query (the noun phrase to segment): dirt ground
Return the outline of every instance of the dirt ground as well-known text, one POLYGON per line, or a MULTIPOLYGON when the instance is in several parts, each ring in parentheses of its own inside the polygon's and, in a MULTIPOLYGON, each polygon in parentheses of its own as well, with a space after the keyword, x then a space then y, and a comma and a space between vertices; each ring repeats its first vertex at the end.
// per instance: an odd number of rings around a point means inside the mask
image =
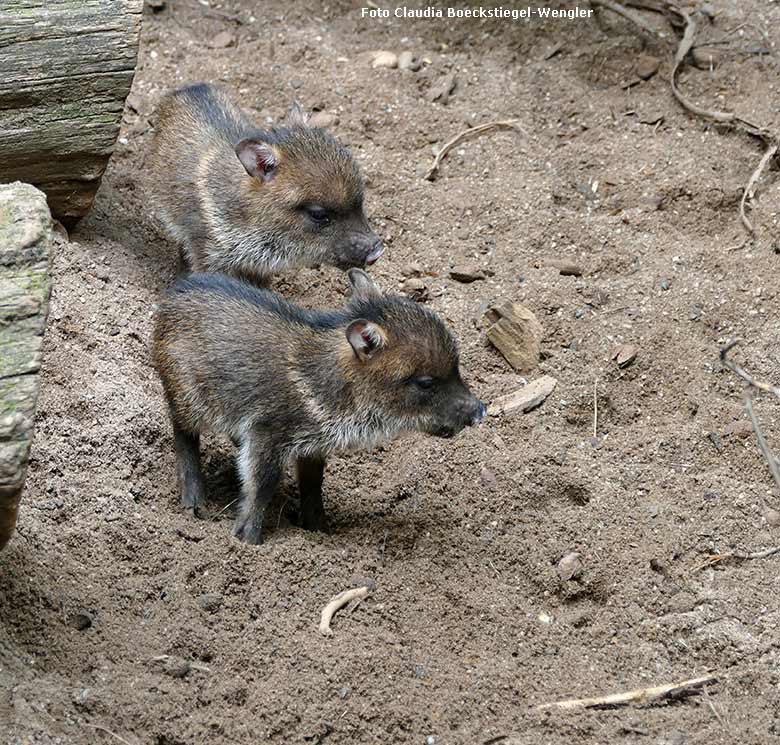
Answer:
MULTIPOLYGON (((575 20, 360 19, 359 2, 168 2, 168 11, 145 15, 138 71, 118 144, 92 213, 58 249, 36 437, 18 534, 0 558, 0 741, 12 743, 246 744, 259 742, 340 744, 765 743, 780 741, 778 557, 699 568, 712 553, 780 545, 776 493, 742 406, 742 384, 717 361, 720 345, 739 337, 738 359, 758 377, 780 382, 777 228, 780 196, 776 170, 764 175, 752 213, 758 238, 748 241, 737 212, 742 189, 762 155, 760 142, 710 126, 680 110, 667 84, 674 41, 645 42, 632 26, 614 16, 575 20), (381 449, 332 458, 325 478, 331 535, 304 533, 285 517, 296 496, 286 485, 262 547, 243 546, 231 537, 231 501, 237 496, 229 443, 206 441, 212 520, 192 520, 178 507, 171 435, 159 385, 148 359, 150 320, 155 299, 175 275, 174 251, 157 227, 146 164, 155 104, 165 88, 201 79, 219 82, 260 119, 280 120, 293 99, 338 116, 333 132, 353 149, 368 179, 368 211, 389 249, 371 272, 386 289, 398 288, 411 261, 424 266, 431 307, 451 322, 460 341, 466 379, 486 402, 516 389, 524 381, 486 341, 482 313, 487 303, 508 298, 531 307, 544 327, 543 361, 526 379, 552 374, 559 384, 545 404, 528 415, 492 419, 450 441, 411 436, 381 449), (711 672, 721 679, 703 695, 666 705, 569 713, 535 711, 540 703, 682 680, 711 672), (517 117, 523 132, 486 136, 453 150, 433 183, 422 178, 435 146, 470 124, 517 117), (333 594, 369 578, 377 583, 374 594, 353 611, 337 615, 329 640, 317 632, 320 610, 333 594), (419 72, 372 68, 366 52, 411 50, 428 61, 419 72), (462 285, 448 277, 452 264, 476 264, 493 272, 486 280, 462 285), (581 555, 582 573, 564 582, 556 564, 573 550, 581 555), (451 72, 458 82, 447 104, 431 101, 429 91, 451 72), (663 58, 660 70, 643 81, 635 75, 641 53, 663 58), (622 369, 610 358, 620 344, 637 345, 636 361, 622 369), (554 260, 578 262, 584 276, 560 276, 554 260), (593 436, 593 382, 599 391, 597 437, 593 436)), ((707 39, 726 39, 714 69, 685 68, 681 85, 691 97, 777 129, 780 5, 758 0, 716 1, 707 39)), ((286 296, 316 307, 343 303, 345 277, 333 268, 288 273, 274 284, 286 296)), ((780 449, 780 407, 762 398, 755 405, 770 438, 780 449)))

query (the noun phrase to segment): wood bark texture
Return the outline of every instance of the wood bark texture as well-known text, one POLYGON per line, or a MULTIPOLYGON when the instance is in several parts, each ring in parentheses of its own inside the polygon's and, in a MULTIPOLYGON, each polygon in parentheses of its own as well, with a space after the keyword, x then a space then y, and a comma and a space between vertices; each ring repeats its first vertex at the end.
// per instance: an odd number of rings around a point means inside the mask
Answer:
POLYGON ((46 193, 52 214, 66 225, 72 225, 89 210, 118 135, 124 103, 132 84, 137 58, 143 0, 1 0, 0 5, 0 182, 24 181, 33 184, 46 193))

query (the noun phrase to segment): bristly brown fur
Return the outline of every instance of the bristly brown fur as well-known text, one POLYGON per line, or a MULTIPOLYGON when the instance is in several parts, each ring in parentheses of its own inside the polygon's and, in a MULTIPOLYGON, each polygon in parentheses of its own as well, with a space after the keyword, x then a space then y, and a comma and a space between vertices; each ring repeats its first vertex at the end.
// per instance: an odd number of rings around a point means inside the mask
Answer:
POLYGON ((481 419, 485 409, 460 379, 456 342, 442 321, 429 310, 405 298, 382 294, 366 274, 356 269, 349 271, 354 295, 345 309, 323 313, 303 310, 270 292, 218 274, 193 276, 172 286, 157 312, 153 343, 153 359, 165 389, 174 430, 184 505, 196 511, 205 497, 196 439, 205 428, 230 436, 239 445, 239 462, 244 494, 242 511, 236 523, 236 534, 248 542, 261 542, 262 514, 289 457, 297 458, 306 483, 301 483, 303 522, 313 528, 322 523, 321 482, 325 457, 334 450, 370 447, 405 430, 418 430, 446 437, 481 419))
POLYGON ((259 128, 215 86, 200 84, 170 92, 161 100, 150 163, 157 179, 157 212, 169 233, 180 245, 185 266, 193 272, 222 272, 260 283, 269 275, 288 267, 324 263, 346 268, 373 262, 381 252, 381 243, 369 225, 363 211, 363 181, 354 158, 331 135, 321 129, 309 127, 302 116, 293 117, 291 125, 267 130, 259 128), (322 212, 324 220, 314 219, 322 212))

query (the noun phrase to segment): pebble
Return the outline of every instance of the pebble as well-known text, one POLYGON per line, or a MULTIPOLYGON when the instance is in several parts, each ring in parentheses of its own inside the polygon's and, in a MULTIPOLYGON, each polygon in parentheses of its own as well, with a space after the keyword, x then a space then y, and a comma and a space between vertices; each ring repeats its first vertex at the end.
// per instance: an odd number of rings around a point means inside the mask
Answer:
POLYGON ((411 277, 402 284, 402 291, 410 297, 419 301, 423 301, 429 297, 428 289, 425 283, 422 279, 415 277, 411 277))
POLYGON ((583 566, 581 556, 578 552, 570 552, 561 558, 557 565, 557 571, 558 575, 562 581, 568 581, 576 578, 582 574, 583 566))
POLYGON ((579 277, 583 275, 583 268, 576 263, 564 261, 554 261, 550 262, 551 266, 557 268, 561 276, 572 276, 579 277))
POLYGON ((197 603, 204 611, 213 612, 219 610, 222 604, 223 598, 221 594, 215 593, 205 593, 196 598, 197 603))
POLYGON ((586 310, 582 308, 577 308, 579 309, 575 310, 574 317, 578 319, 579 319, 585 316, 586 312, 586 310))
POLYGON ((191 666, 188 660, 175 656, 168 656, 163 662, 163 672, 168 675, 175 678, 184 678, 190 672, 191 666))
POLYGON ((478 280, 484 280, 486 275, 482 269, 476 266, 467 266, 457 266, 452 268, 449 273, 450 277, 455 280, 462 283, 471 283, 478 280))
POLYGON ((411 263, 406 265, 401 269, 401 274, 405 277, 417 277, 421 276, 424 272, 424 268, 420 263, 416 262, 411 263))
POLYGON ((228 31, 221 31, 213 37, 210 43, 211 48, 222 49, 235 46, 236 42, 236 38, 234 34, 228 31))
POLYGON ((620 368, 624 368, 631 364, 636 358, 638 353, 638 349, 635 345, 629 344, 624 344, 620 346, 613 352, 612 359, 615 360, 620 368))
POLYGON ((511 366, 518 372, 534 369, 539 363, 543 330, 538 320, 531 310, 519 303, 507 302, 500 305, 491 307, 484 316, 493 324, 487 330, 487 338, 493 346, 498 349, 511 366))
POLYGON ((398 65, 399 69, 404 70, 416 71, 420 69, 421 63, 419 59, 410 51, 403 51, 398 58, 398 65))
POLYGON ((636 68, 636 75, 641 79, 646 80, 655 75, 660 67, 661 61, 659 58, 648 55, 640 55, 636 68))
POLYGON ((426 745, 435 745, 436 740, 434 736, 430 735, 426 737, 426 745))
POLYGON ((398 56, 394 53, 389 51, 379 50, 373 54, 372 65, 373 68, 385 68, 392 69, 398 67, 398 56))
POLYGON ((767 523, 771 526, 775 527, 780 526, 780 511, 770 508, 764 513, 764 517, 767 523))
POLYGON ((495 474, 489 469, 483 466, 480 473, 480 478, 484 486, 490 489, 494 489, 497 483, 495 474))
POLYGON ((456 78, 452 73, 444 76, 436 83, 431 87, 426 95, 427 99, 432 102, 436 101, 445 106, 456 86, 457 82, 456 78))
POLYGON ((660 281, 659 285, 661 290, 666 291, 670 289, 671 287, 671 282, 670 280, 666 278, 662 278, 660 281))
POLYGON ((691 52, 691 56, 694 66, 703 70, 709 70, 714 68, 720 63, 720 54, 712 48, 698 47, 691 52))

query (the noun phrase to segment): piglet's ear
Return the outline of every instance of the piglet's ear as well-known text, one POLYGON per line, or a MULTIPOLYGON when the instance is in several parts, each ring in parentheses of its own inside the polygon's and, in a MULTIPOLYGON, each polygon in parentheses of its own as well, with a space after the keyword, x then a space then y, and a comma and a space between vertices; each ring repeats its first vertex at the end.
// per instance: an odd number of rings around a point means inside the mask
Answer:
POLYGON ((353 268, 348 271, 348 275, 353 291, 353 298, 359 300, 368 300, 381 298, 382 294, 380 289, 366 272, 356 268, 353 268))
POLYGON ((346 330, 346 336, 355 354, 360 361, 364 362, 378 354, 384 346, 385 342, 385 336, 382 328, 378 325, 363 319, 359 319, 350 323, 346 330))
POLYGON ((294 101, 288 114, 286 120, 286 125, 290 127, 301 126, 308 126, 308 114, 303 109, 298 101, 294 101))
POLYGON ((244 139, 235 148, 236 154, 249 175, 264 182, 270 181, 276 173, 279 163, 279 156, 273 147, 267 143, 255 140, 244 139))

